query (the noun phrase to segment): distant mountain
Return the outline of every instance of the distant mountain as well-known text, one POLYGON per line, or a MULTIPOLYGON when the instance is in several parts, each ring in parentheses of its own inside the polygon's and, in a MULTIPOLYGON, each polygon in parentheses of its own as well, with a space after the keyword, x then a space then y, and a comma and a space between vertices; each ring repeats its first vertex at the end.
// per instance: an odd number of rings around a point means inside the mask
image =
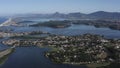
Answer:
POLYGON ((78 12, 76 13, 71 13, 67 14, 68 18, 70 18, 81 19, 87 16, 85 15, 87 14, 85 14, 78 12))
POLYGON ((107 12, 103 11, 99 11, 97 12, 96 12, 88 14, 80 13, 81 12, 71 13, 65 14, 57 12, 52 14, 32 14, 20 15, 16 17, 27 18, 57 18, 70 19, 101 19, 105 20, 103 19, 108 20, 120 20, 120 13, 116 12, 107 12))
POLYGON ((52 14, 51 14, 47 17, 54 18, 67 18, 67 15, 66 14, 62 14, 62 13, 57 12, 52 14))
POLYGON ((107 12, 103 11, 99 11, 97 12, 96 12, 89 14, 88 15, 89 18, 98 19, 114 19, 119 20, 120 18, 120 13, 116 12, 107 12))

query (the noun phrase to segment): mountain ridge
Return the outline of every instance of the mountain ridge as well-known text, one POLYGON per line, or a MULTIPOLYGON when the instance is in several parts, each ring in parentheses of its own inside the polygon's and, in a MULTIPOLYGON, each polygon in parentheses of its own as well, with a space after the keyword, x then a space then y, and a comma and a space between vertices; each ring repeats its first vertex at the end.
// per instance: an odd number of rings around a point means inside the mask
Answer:
POLYGON ((98 11, 96 12, 95 12, 87 14, 79 12, 70 13, 66 14, 57 12, 49 14, 28 14, 18 15, 13 16, 15 17, 28 18, 57 18, 70 19, 96 19, 109 20, 120 20, 120 12, 110 12, 102 11, 98 11))

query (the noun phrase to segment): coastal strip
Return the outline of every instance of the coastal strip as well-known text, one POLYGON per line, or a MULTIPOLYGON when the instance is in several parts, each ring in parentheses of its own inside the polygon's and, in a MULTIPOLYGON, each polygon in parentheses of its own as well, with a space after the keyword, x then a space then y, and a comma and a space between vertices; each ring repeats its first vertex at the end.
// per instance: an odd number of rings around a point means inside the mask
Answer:
POLYGON ((11 54, 14 50, 13 46, 12 48, 10 48, 0 51, 0 64, 1 64, 6 60, 7 56, 11 54))

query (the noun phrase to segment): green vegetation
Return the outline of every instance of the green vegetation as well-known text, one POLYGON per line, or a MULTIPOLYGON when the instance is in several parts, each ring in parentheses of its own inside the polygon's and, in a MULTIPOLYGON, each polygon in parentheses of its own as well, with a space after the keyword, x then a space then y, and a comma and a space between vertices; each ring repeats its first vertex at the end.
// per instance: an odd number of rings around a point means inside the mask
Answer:
POLYGON ((90 67, 96 67, 105 66, 112 62, 119 62, 120 55, 119 51, 120 47, 119 44, 120 46, 120 39, 107 39, 102 36, 98 35, 88 34, 83 34, 85 35, 71 36, 65 36, 49 35, 51 36, 44 37, 37 39, 33 38, 27 39, 11 39, 3 41, 2 43, 6 45, 15 46, 34 46, 43 47, 47 47, 51 48, 51 50, 45 53, 46 58, 47 57, 52 61, 56 63, 69 64, 75 64, 79 65, 84 64, 89 66, 90 67))
POLYGON ((37 27, 41 26, 45 26, 53 28, 65 28, 70 26, 70 21, 65 20, 63 21, 51 21, 40 23, 32 25, 29 26, 32 26, 37 27))
POLYGON ((21 24, 22 23, 31 23, 35 21, 26 21, 28 20, 19 22, 17 22, 21 24))
POLYGON ((0 59, 0 65, 4 63, 7 59, 9 55, 13 53, 15 50, 14 48, 13 48, 10 53, 5 55, 1 58, 0 59))
POLYGON ((120 30, 120 22, 114 21, 100 20, 77 20, 79 21, 74 21, 73 24, 81 24, 88 25, 92 25, 99 28, 102 27, 110 28, 111 29, 120 30))
POLYGON ((89 68, 97 68, 109 65, 111 64, 109 62, 105 62, 103 63, 97 63, 87 64, 85 65, 89 68))
POLYGON ((96 68, 120 68, 120 63, 112 62, 114 63, 110 63, 109 65, 98 67, 96 68))
POLYGON ((39 39, 44 37, 39 37, 41 36, 37 37, 29 35, 25 35, 23 36, 14 36, 9 38, 16 39, 39 39))
POLYGON ((117 30, 120 30, 120 22, 116 21, 100 20, 66 20, 62 21, 50 21, 36 24, 32 25, 29 26, 32 26, 37 27, 41 26, 45 26, 55 28, 65 28, 71 26, 70 24, 72 23, 73 24, 82 25, 80 24, 88 25, 92 25, 98 28, 103 27, 117 30))

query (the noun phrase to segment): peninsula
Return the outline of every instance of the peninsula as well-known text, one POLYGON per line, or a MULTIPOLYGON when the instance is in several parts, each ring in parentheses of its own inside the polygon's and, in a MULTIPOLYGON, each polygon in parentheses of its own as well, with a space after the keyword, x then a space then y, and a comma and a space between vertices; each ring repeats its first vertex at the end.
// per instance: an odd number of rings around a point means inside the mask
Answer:
POLYGON ((88 34, 83 34, 85 35, 71 36, 64 36, 52 35, 45 37, 40 37, 36 39, 36 36, 35 38, 31 37, 33 38, 26 39, 26 38, 21 36, 17 38, 12 38, 8 40, 4 41, 1 42, 5 45, 12 46, 35 46, 42 47, 40 46, 45 47, 52 47, 52 50, 45 53, 45 56, 49 58, 52 61, 56 63, 69 64, 79 65, 83 64, 88 65, 89 68, 92 64, 93 67, 97 67, 109 65, 111 63, 115 62, 119 63, 120 59, 118 58, 120 58, 119 54, 120 46, 120 39, 107 39, 102 36, 98 35, 88 34))

